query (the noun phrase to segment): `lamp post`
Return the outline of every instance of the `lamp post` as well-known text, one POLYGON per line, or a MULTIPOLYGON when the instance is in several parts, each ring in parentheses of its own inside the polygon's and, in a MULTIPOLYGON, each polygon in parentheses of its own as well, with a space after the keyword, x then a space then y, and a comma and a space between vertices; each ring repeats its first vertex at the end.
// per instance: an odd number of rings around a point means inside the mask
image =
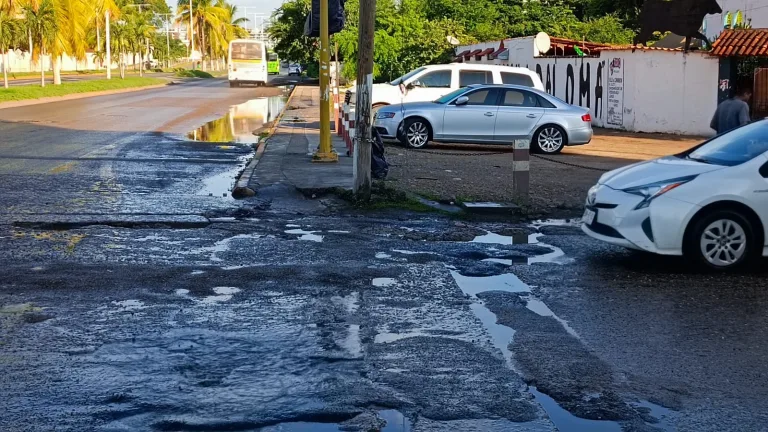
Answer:
POLYGON ((105 9, 105 20, 106 42, 106 54, 105 58, 107 67, 106 74, 106 78, 111 81, 111 47, 110 24, 110 13, 109 9, 105 9))

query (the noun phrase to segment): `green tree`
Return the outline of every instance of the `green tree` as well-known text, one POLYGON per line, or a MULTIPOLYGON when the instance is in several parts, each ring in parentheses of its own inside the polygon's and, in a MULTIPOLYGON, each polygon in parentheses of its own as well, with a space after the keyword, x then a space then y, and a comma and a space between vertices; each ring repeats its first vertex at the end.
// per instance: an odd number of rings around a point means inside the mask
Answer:
POLYGON ((15 19, 9 11, 5 10, 0 10, 0 51, 2 51, 3 73, 4 87, 7 88, 9 87, 7 74, 8 70, 8 50, 18 45, 18 44, 23 37, 23 27, 18 19, 15 19))
POLYGON ((33 48, 33 61, 39 61, 41 65, 41 86, 45 87, 45 78, 44 57, 48 51, 52 48, 55 42, 58 30, 58 24, 56 15, 56 11, 53 0, 41 0, 40 2, 34 3, 30 2, 23 5, 22 9, 24 16, 25 27, 31 36, 33 48))
MULTIPOLYGON (((304 26, 305 20, 309 13, 311 5, 310 0, 286 0, 272 15, 269 26, 266 31, 275 42, 273 49, 280 58, 292 63, 304 64, 314 62, 317 57, 317 40, 304 36, 304 26)), ((347 10, 350 15, 354 12, 348 1, 347 10)), ((355 16, 358 11, 354 10, 355 16)))

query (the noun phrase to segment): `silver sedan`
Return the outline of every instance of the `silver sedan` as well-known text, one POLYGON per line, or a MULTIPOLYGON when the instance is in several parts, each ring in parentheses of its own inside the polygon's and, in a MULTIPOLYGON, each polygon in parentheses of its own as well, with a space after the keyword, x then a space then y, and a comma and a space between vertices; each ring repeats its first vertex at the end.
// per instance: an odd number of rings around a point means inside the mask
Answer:
POLYGON ((405 145, 412 148, 424 148, 430 141, 439 142, 482 144, 510 144, 519 139, 531 139, 532 150, 549 154, 559 153, 565 145, 580 145, 590 143, 593 133, 588 109, 570 105, 561 100, 546 93, 527 87, 512 85, 474 85, 457 90, 431 102, 407 103, 383 107, 376 114, 375 126, 383 139, 398 139, 405 145))

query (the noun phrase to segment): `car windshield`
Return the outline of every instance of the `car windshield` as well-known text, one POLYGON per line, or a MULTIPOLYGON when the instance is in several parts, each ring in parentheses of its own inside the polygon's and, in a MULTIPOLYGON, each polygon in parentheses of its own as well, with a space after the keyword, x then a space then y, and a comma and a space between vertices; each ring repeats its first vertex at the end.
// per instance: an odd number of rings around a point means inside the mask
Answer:
POLYGON ((768 151, 768 119, 747 125, 716 137, 687 153, 681 154, 684 158, 715 165, 732 166, 744 163, 768 151))
POLYGON ((468 90, 467 88, 461 88, 445 95, 433 101, 435 103, 441 104, 445 104, 449 102, 455 98, 456 97, 462 94, 468 90))
POLYGON ((390 84, 394 86, 398 85, 403 82, 404 82, 416 74, 426 69, 425 67, 420 67, 390 82, 390 84))

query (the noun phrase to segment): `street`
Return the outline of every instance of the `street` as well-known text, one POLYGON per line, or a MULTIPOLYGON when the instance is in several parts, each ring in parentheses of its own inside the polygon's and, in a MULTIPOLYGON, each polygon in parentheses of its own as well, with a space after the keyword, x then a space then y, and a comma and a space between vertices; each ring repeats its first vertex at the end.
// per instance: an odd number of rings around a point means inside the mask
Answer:
POLYGON ((343 208, 332 196, 291 196, 276 208, 266 196, 234 201, 227 192, 253 151, 248 133, 274 119, 287 91, 276 86, 229 89, 225 80, 212 79, 129 93, 0 110, 0 264, 0 431, 136 431, 339 431, 768 431, 768 346, 766 267, 732 274, 701 273, 678 259, 631 252, 589 239, 574 220, 550 220, 512 223, 467 221, 433 214, 415 215, 399 211, 359 212, 343 208), (234 105, 266 107, 238 132, 234 105), (220 142, 189 141, 219 136, 207 122, 230 130, 220 142))

